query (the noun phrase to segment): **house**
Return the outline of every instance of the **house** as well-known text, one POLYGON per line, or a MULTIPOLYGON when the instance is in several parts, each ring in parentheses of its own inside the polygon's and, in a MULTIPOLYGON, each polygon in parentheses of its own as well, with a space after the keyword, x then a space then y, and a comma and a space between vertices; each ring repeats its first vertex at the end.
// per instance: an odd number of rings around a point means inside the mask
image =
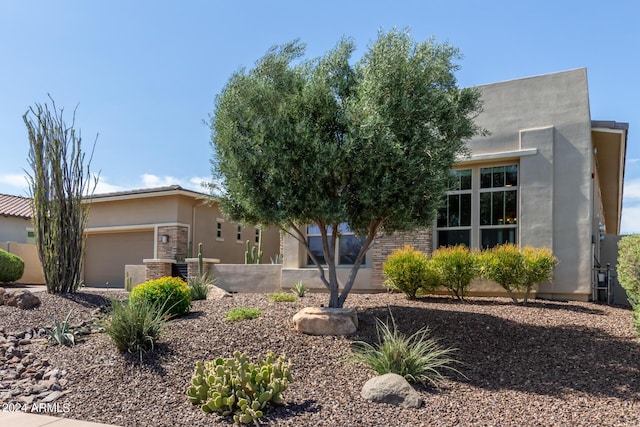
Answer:
MULTIPOLYGON (((480 86, 484 107, 476 123, 490 132, 488 136, 478 136, 468 142, 470 156, 459 160, 451 174, 451 187, 446 196, 446 205, 430 229, 381 237, 367 255, 353 289, 363 291, 382 290, 382 263, 393 249, 410 244, 428 253, 441 246, 461 244, 480 249, 508 242, 552 249, 559 261, 553 282, 541 284, 536 292, 538 296, 556 299, 589 300, 593 295, 594 268, 599 266, 604 254, 606 240, 620 234, 620 228, 628 123, 591 120, 586 68, 568 71, 480 86)), ((315 287, 322 287, 317 270, 308 259, 304 247, 291 237, 284 240, 283 288, 301 279, 315 287)), ((478 281, 472 287, 472 295, 502 295, 502 290, 494 283, 478 281)), ((343 284, 350 269, 348 256, 343 258, 339 276, 343 284)), ((308 227, 308 240, 317 239, 313 227, 308 227)), ((351 239, 348 228, 342 238, 351 239)))
POLYGON ((8 242, 27 243, 29 238, 33 238, 33 233, 31 220, 32 216, 31 203, 31 199, 19 196, 0 194, 0 242, 8 242))
MULTIPOLYGON (((86 230, 86 242, 84 268, 84 282, 86 286, 124 287, 126 265, 144 265, 145 260, 173 260, 181 262, 198 254, 198 244, 202 243, 203 257, 216 259, 223 264, 244 264, 247 239, 252 247, 258 244, 258 229, 233 223, 223 216, 217 204, 208 204, 205 199, 207 195, 175 186, 100 194, 92 196, 86 230)), ((275 229, 264 229, 262 237, 263 262, 268 263, 280 253, 280 240, 279 231, 275 229)))
POLYGON ((0 249, 10 252, 20 257, 25 262, 25 269, 22 276, 16 283, 29 284, 44 284, 44 276, 37 251, 34 245, 34 233, 32 225, 32 218, 31 199, 19 196, 0 194, 0 249))

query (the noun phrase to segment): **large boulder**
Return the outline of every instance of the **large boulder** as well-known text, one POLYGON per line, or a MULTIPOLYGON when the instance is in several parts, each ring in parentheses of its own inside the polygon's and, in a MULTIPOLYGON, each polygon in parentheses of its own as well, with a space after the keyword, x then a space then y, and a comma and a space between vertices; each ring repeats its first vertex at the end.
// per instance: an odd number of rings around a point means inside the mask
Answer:
POLYGON ((213 285, 209 288, 208 294, 207 292, 206 300, 215 300, 230 297, 232 297, 232 294, 221 288, 217 286, 213 285))
POLYGON ((312 307, 306 307, 294 315, 293 320, 295 330, 310 335, 348 335, 356 332, 358 325, 357 312, 352 308, 334 308, 312 307))
POLYGON ((383 375, 372 378, 366 382, 361 391, 361 396, 368 401, 384 403, 390 404, 407 408, 419 408, 423 403, 421 397, 407 381, 404 377, 394 373, 388 373, 383 375))
POLYGON ((5 296, 5 305, 10 306, 16 307, 22 309, 31 309, 39 306, 41 302, 39 298, 31 292, 27 290, 18 290, 13 292, 7 292, 5 296))

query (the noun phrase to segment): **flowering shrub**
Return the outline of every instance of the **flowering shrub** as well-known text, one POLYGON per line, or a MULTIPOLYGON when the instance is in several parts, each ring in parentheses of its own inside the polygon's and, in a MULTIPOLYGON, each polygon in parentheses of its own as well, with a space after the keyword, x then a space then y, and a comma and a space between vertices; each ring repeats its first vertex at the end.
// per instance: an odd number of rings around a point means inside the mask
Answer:
POLYGON ((191 305, 191 293, 188 284, 179 278, 166 276, 156 279, 150 280, 135 287, 130 294, 130 304, 134 305, 140 301, 145 301, 157 307, 161 307, 164 311, 172 316, 179 316, 189 312, 191 305))

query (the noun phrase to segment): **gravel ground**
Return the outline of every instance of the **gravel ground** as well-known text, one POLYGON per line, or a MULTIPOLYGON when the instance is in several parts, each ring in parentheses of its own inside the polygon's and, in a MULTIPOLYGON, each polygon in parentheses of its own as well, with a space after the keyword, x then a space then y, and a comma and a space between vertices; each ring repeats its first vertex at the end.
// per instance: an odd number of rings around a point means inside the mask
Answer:
MULTIPOLYGON (((169 323, 154 352, 146 354, 140 366, 135 355, 120 355, 104 333, 92 334, 71 348, 32 344, 30 350, 56 367, 67 371, 66 395, 58 400, 67 410, 56 416, 127 426, 195 426, 231 425, 231 420, 204 413, 186 400, 186 390, 196 361, 230 356, 235 349, 256 356, 270 350, 285 354, 291 361, 294 380, 284 395, 285 405, 268 410, 262 420, 266 425, 291 426, 640 426, 640 344, 633 335, 629 310, 589 303, 534 301, 527 306, 517 306, 503 298, 473 298, 463 305, 444 297, 407 301, 402 294, 350 295, 345 306, 357 308, 360 325, 357 335, 348 337, 320 337, 303 335, 292 330, 291 317, 304 306, 318 306, 328 301, 327 294, 311 294, 293 303, 273 303, 263 294, 236 294, 232 298, 193 302, 191 314, 169 323), (441 388, 417 387, 425 403, 419 410, 365 402, 359 395, 363 384, 375 374, 365 367, 346 362, 352 340, 375 341, 375 317, 385 319, 391 309, 399 329, 409 334, 427 325, 444 346, 457 348, 458 368, 463 375, 452 373, 441 388), (230 323, 224 322, 225 311, 238 306, 264 308, 259 319, 230 323)), ((106 303, 104 296, 125 296, 121 293, 82 292, 69 299, 40 292, 42 307, 28 312, 0 305, 0 327, 10 332, 51 325, 51 317, 63 318, 73 308, 72 321, 90 320, 96 308, 106 303)))

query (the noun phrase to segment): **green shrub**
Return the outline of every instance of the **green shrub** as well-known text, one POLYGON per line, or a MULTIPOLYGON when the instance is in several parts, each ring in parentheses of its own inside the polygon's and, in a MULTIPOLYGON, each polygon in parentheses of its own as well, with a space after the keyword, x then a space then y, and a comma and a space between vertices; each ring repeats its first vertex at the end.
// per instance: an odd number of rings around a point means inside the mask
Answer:
POLYGON ((405 293, 408 299, 415 299, 419 292, 434 289, 439 286, 440 278, 438 272, 432 267, 423 253, 411 246, 406 246, 402 248, 394 250, 388 257, 383 266, 383 272, 386 278, 384 284, 387 288, 399 291, 405 293))
POLYGON ((373 345, 363 341, 358 341, 353 343, 351 360, 358 363, 362 363, 380 374, 395 373, 402 376, 410 382, 430 383, 436 387, 445 378, 440 370, 445 369, 460 372, 449 365, 457 362, 449 356, 455 350, 450 348, 441 348, 435 339, 428 337, 429 329, 425 327, 408 337, 398 332, 394 319, 391 316, 392 326, 376 318, 376 327, 378 343, 373 345))
POLYGON ((198 360, 187 393, 189 401, 194 404, 199 404, 205 413, 216 412, 224 416, 232 415, 235 423, 252 423, 259 425, 258 421, 263 415, 263 411, 269 404, 282 404, 281 393, 287 389, 289 383, 292 379, 289 365, 283 354, 276 359, 273 352, 268 352, 265 360, 258 358, 257 363, 252 363, 245 354, 235 351, 232 358, 218 358, 213 361, 203 363, 198 360))
POLYGON ((514 303, 518 302, 514 292, 521 290, 525 279, 526 270, 525 257, 518 246, 512 244, 503 244, 481 252, 478 257, 478 266, 479 272, 482 277, 496 282, 505 289, 514 303))
POLYGON ((623 237, 619 242, 618 247, 619 251, 617 272, 619 282, 626 292, 628 300, 632 307, 633 311, 633 317, 637 335, 640 337, 640 235, 632 235, 623 237))
POLYGON ((261 313, 261 309, 259 308, 236 307, 230 310, 226 313, 225 321, 230 322, 242 320, 253 319, 259 317, 261 313))
POLYGON ((460 300, 464 300, 470 286, 471 282, 477 275, 477 254, 470 251, 465 245, 458 245, 456 246, 440 248, 433 253, 432 257, 429 261, 437 272, 440 278, 442 286, 446 287, 454 297, 460 300))
POLYGON ((60 322, 54 317, 53 320, 53 329, 45 329, 45 331, 48 335, 51 342, 55 345, 61 345, 70 346, 75 345, 75 336, 74 332, 70 330, 69 320, 73 310, 70 310, 64 321, 60 322))
POLYGON ((130 294, 130 301, 133 305, 143 300, 159 307, 164 306, 167 312, 173 316, 179 316, 189 312, 191 305, 191 292, 187 283, 179 278, 166 276, 158 279, 150 280, 135 287, 130 294))
POLYGON ((544 282, 553 280, 553 273, 558 261, 549 248, 535 248, 528 246, 522 250, 525 260, 525 273, 522 283, 522 287, 525 292, 524 299, 524 303, 527 303, 530 292, 534 285, 544 282))
POLYGON ((270 301, 277 302, 295 302, 297 299, 296 295, 291 294, 283 292, 279 292, 271 294, 268 297, 270 301))
POLYGON ((308 289, 306 284, 302 281, 298 281, 292 286, 291 291, 297 295, 299 297, 304 297, 308 289))
POLYGON ((142 299, 133 304, 126 301, 112 300, 110 312, 103 322, 104 331, 108 334, 119 351, 139 354, 141 359, 143 353, 153 349, 166 322, 165 310, 164 306, 153 303, 146 299, 142 299))
POLYGON ((9 283, 14 282, 22 277, 24 270, 24 261, 19 257, 15 255, 4 250, 0 249, 0 283, 9 283))
POLYGON ((217 280, 212 278, 205 274, 204 275, 200 275, 190 279, 189 280, 188 284, 192 301, 199 300, 205 300, 209 291, 212 286, 214 286, 217 280))

